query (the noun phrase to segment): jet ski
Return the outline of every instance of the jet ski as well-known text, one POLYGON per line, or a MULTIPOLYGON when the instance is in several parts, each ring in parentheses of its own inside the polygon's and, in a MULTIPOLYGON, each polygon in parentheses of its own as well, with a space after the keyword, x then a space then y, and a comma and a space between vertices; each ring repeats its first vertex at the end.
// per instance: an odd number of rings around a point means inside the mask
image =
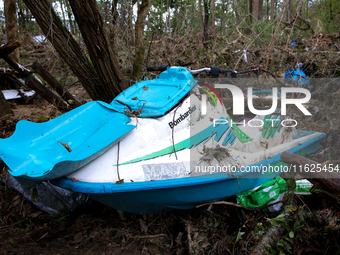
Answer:
POLYGON ((248 118, 232 119, 227 111, 214 87, 207 84, 198 84, 192 74, 211 71, 236 75, 234 71, 220 69, 216 67, 192 70, 181 67, 167 67, 156 79, 141 81, 122 92, 109 104, 97 101, 89 103, 46 123, 39 124, 23 122, 18 124, 17 130, 12 137, 0 140, 0 156, 9 167, 12 175, 25 187, 32 186, 36 181, 49 180, 52 184, 69 190, 86 194, 93 199, 117 209, 131 213, 152 214, 167 212, 174 209, 191 209, 202 203, 222 200, 260 185, 289 169, 280 159, 280 155, 285 151, 301 155, 312 153, 321 148, 320 141, 326 136, 322 133, 298 130, 291 124, 289 118, 280 114, 280 108, 274 114, 264 115, 253 115, 248 118), (281 125, 284 120, 286 125, 281 125))

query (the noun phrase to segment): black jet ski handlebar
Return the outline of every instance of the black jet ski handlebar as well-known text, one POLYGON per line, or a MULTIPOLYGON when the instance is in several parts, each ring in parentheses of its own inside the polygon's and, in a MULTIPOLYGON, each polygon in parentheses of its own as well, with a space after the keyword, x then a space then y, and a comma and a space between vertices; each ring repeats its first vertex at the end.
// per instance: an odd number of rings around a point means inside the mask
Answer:
MULTIPOLYGON (((188 68, 186 69, 192 74, 198 74, 205 71, 210 72, 210 76, 213 78, 217 78, 222 73, 230 73, 232 77, 237 77, 237 71, 232 70, 228 69, 221 69, 220 67, 212 66, 210 67, 212 68, 203 68, 195 70, 192 70, 188 68)), ((166 71, 169 66, 168 64, 163 64, 158 67, 154 67, 154 66, 147 67, 147 71, 166 71)))

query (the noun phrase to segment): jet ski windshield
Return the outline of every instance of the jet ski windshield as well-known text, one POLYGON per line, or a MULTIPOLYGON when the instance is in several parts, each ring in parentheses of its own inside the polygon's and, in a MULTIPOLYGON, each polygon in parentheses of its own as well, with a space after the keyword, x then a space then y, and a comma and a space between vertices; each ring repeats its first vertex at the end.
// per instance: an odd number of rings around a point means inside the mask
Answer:
POLYGON ((172 67, 161 73, 158 79, 142 81, 132 86, 125 90, 120 94, 111 102, 111 106, 117 111, 125 114, 127 110, 138 113, 138 117, 159 117, 164 115, 178 103, 181 99, 187 95, 190 90, 197 82, 186 68, 180 67, 172 67))

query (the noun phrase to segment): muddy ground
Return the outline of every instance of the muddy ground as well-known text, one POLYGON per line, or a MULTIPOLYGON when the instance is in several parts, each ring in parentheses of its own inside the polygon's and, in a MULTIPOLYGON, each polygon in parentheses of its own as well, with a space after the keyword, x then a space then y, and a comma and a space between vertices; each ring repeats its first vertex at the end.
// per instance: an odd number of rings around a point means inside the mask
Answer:
MULTIPOLYGON (((269 213, 262 210, 250 211, 232 206, 214 205, 211 211, 207 211, 207 206, 198 209, 179 211, 158 215, 138 215, 126 213, 123 219, 115 209, 107 207, 96 202, 85 205, 72 212, 63 212, 57 215, 50 215, 39 210, 20 194, 4 183, 0 183, 0 254, 189 254, 247 254, 255 248, 270 227, 280 224, 284 227, 284 232, 279 239, 277 245, 267 251, 272 254, 335 254, 340 253, 339 235, 340 221, 340 205, 336 200, 322 193, 318 193, 307 196, 294 195, 292 200, 287 199, 287 204, 293 213, 289 218, 282 217, 282 212, 269 213)), ((323 143, 323 149, 309 157, 320 162, 331 162, 336 163, 339 158, 339 142, 340 134, 338 114, 339 107, 335 102, 339 96, 329 92, 313 98, 310 103, 309 107, 313 111, 313 117, 305 118, 303 124, 305 129, 321 131, 327 133, 327 139, 323 143)), ((17 101, 11 101, 15 116, 2 119, 1 128, 1 134, 7 138, 14 130, 16 122, 21 119, 26 119, 37 122, 42 122, 61 114, 54 107, 39 99, 32 105, 24 105, 17 101)), ((6 166, 1 164, 2 177, 6 178, 7 171, 6 166)), ((295 119, 304 118, 296 113, 295 119)), ((231 198, 228 202, 236 202, 235 198, 231 198)))
POLYGON ((1 194, 0 254, 190 254, 247 254, 260 242, 262 237, 270 227, 280 224, 284 225, 284 231, 276 247, 269 250, 269 254, 338 254, 340 250, 338 242, 339 238, 339 226, 340 208, 338 202, 322 194, 294 197, 294 206, 289 207, 293 214, 286 220, 280 212, 274 213, 267 213, 263 211, 250 211, 230 206, 214 206, 209 213, 206 207, 190 210, 179 211, 158 215, 138 215, 125 213, 126 219, 122 220, 116 210, 94 202, 90 208, 80 208, 71 213, 63 212, 55 216, 40 211, 20 194, 2 183, 0 189, 1 194))

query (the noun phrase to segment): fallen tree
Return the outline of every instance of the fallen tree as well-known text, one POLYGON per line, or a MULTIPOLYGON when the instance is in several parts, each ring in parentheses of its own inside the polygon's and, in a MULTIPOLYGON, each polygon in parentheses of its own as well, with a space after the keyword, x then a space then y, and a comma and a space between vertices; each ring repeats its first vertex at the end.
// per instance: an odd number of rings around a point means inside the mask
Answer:
POLYGON ((8 55, 21 45, 21 42, 15 41, 15 42, 11 41, 7 43, 7 44, 0 48, 0 58, 4 59, 7 63, 23 77, 26 78, 25 84, 34 90, 46 100, 50 103, 56 105, 60 109, 66 111, 70 110, 69 105, 64 102, 64 100, 45 87, 41 82, 41 81, 36 78, 29 70, 24 67, 20 65, 11 58, 8 55))
POLYGON ((314 161, 302 156, 293 154, 288 152, 282 152, 281 159, 283 162, 296 167, 296 171, 302 176, 307 179, 312 183, 320 188, 328 194, 335 198, 337 198, 340 194, 340 174, 336 171, 329 165, 327 166, 314 161))
POLYGON ((36 61, 32 65, 33 70, 37 72, 56 92, 67 102, 72 105, 76 106, 80 106, 81 104, 74 98, 70 92, 64 90, 64 87, 47 71, 41 64, 36 61))

